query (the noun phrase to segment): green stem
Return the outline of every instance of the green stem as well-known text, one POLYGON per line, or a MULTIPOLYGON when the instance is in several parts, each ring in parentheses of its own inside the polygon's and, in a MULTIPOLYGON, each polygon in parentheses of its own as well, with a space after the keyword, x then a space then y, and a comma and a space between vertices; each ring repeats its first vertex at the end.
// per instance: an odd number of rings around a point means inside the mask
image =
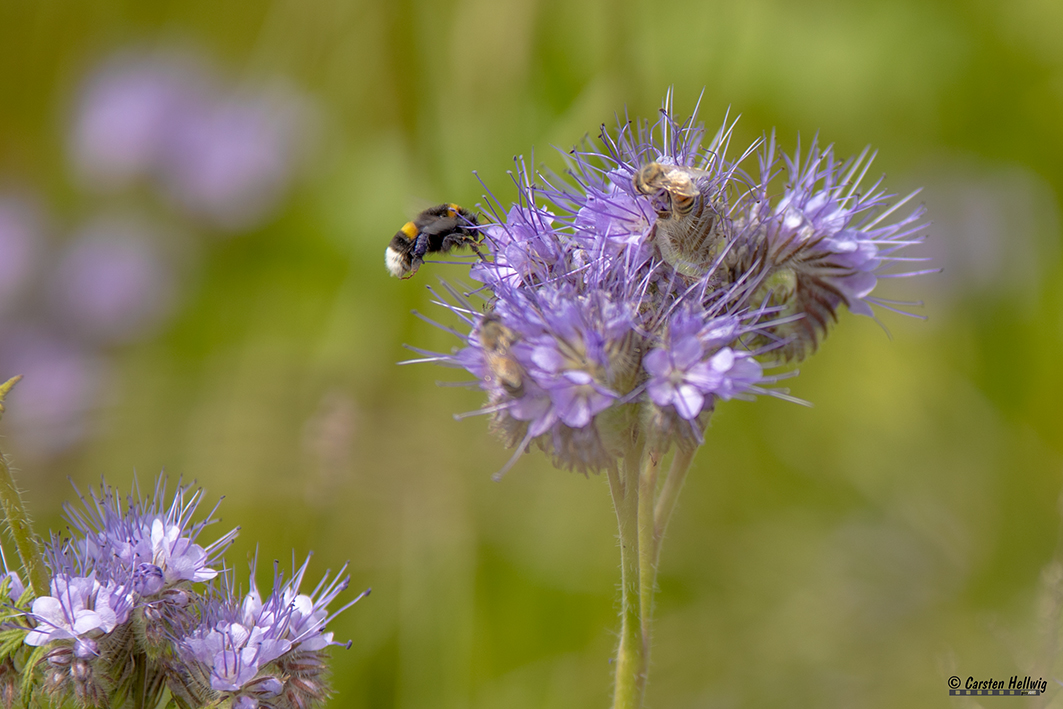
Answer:
MULTIPOLYGON (((35 596, 40 596, 49 590, 48 577, 39 546, 5 455, 0 450, 0 504, 27 577, 25 580, 33 590, 35 596)), ((22 377, 18 376, 0 385, 0 414, 3 414, 3 398, 22 377)))
POLYGON ((693 447, 692 449, 678 449, 674 456, 653 512, 654 528, 653 532, 654 546, 653 566, 656 570, 659 559, 661 542, 696 451, 693 447))
POLYGON ((641 440, 631 447, 620 469, 609 470, 608 477, 619 526, 621 549, 621 630, 618 651, 613 709, 640 709, 645 691, 651 645, 652 615, 661 542, 696 450, 677 450, 658 496, 656 491, 663 452, 654 447, 646 448, 641 440))
POLYGON ((645 675, 645 661, 640 612, 640 578, 638 544, 638 508, 639 472, 638 461, 641 456, 642 443, 637 441, 624 459, 621 470, 610 470, 608 474, 618 522, 621 551, 621 624, 620 639, 617 653, 613 709, 637 709, 641 707, 645 675))
POLYGON ((656 448, 649 448, 644 453, 641 463, 639 482, 638 516, 639 562, 639 599, 644 671, 641 680, 643 692, 648 669, 651 643, 651 626, 654 594, 656 586, 657 559, 654 518, 654 502, 661 454, 656 448))

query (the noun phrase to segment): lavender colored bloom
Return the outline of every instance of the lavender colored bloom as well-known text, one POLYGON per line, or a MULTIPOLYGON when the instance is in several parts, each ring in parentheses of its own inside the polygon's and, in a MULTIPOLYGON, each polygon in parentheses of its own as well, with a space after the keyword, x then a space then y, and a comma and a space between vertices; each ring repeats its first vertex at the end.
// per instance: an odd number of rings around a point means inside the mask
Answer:
POLYGON ((110 189, 123 187, 135 180, 155 175, 161 170, 168 155, 171 137, 206 92, 208 81, 204 70, 187 56, 167 54, 153 56, 140 53, 123 53, 111 59, 86 81, 75 111, 70 150, 75 169, 88 187, 110 189))
POLYGON ((10 395, 11 406, 3 421, 17 431, 17 440, 23 451, 31 455, 45 456, 63 451, 82 439, 88 431, 88 414, 100 403, 101 392, 105 390, 108 373, 106 362, 88 352, 80 345, 43 330, 8 323, 0 340, 0 377, 6 379, 18 373, 24 375, 23 381, 10 395))
POLYGON ((127 620, 133 607, 134 600, 130 589, 110 582, 100 583, 93 574, 83 577, 70 576, 64 573, 59 573, 53 577, 50 585, 51 595, 38 597, 32 604, 31 617, 38 625, 25 637, 25 643, 32 646, 40 646, 56 640, 70 639, 76 640, 75 655, 84 658, 95 654, 97 638, 108 633, 127 620))
POLYGON ((495 257, 493 262, 474 264, 470 272, 471 277, 488 285, 501 284, 517 286, 523 283, 546 280, 555 266, 563 261, 563 244, 552 229, 553 220, 550 214, 532 213, 515 206, 510 211, 504 224, 487 226, 484 230, 485 239, 492 247, 495 257))
POLYGON ((330 583, 327 575, 310 595, 300 594, 299 589, 307 568, 309 557, 287 582, 275 571, 273 592, 264 600, 253 581, 249 592, 240 598, 232 594, 230 582, 226 592, 205 605, 202 624, 180 643, 182 655, 190 662, 199 663, 197 672, 207 678, 211 689, 233 699, 235 705, 257 706, 262 700, 278 697, 282 706, 303 706, 312 701, 319 701, 328 693, 322 677, 324 666, 320 652, 332 643, 332 633, 325 631, 325 625, 335 616, 362 598, 364 593, 330 615, 326 608, 349 583, 349 577, 337 575, 330 583))
POLYGON ((615 255, 629 249, 634 250, 634 261, 641 263, 651 256, 652 250, 647 238, 654 219, 654 212, 646 200, 637 198, 630 186, 630 177, 618 171, 608 175, 606 184, 599 186, 592 183, 586 185, 586 197, 573 203, 579 206, 573 225, 573 232, 580 244, 587 250, 593 253, 600 251, 615 255))
MULTIPOLYGON (((0 584, 5 582, 8 583, 8 595, 11 605, 16 604, 25 591, 25 587, 19 575, 16 571, 9 571, 0 578, 0 584)), ((4 565, 6 569, 6 559, 4 565)))
POLYGON ((314 651, 321 650, 333 643, 333 633, 324 631, 326 624, 339 613, 352 605, 366 594, 363 594, 330 615, 327 609, 334 599, 349 586, 350 577, 344 575, 346 565, 330 581, 328 572, 309 595, 299 592, 310 560, 309 556, 288 581, 283 582, 279 575, 275 579, 274 586, 275 590, 267 605, 267 612, 274 615, 288 609, 286 637, 290 639, 295 647, 303 651, 314 651))
POLYGON ((137 593, 143 596, 154 596, 166 589, 189 583, 209 581, 218 575, 214 567, 239 530, 235 528, 204 548, 195 541, 205 527, 212 523, 213 509, 204 520, 193 523, 192 518, 202 499, 202 490, 192 491, 191 486, 179 486, 171 501, 166 502, 166 480, 160 475, 152 499, 146 502, 136 493, 128 497, 124 504, 116 491, 102 482, 99 493, 90 489, 90 500, 80 495, 82 508, 66 505, 65 509, 72 528, 84 536, 74 541, 78 552, 86 565, 104 569, 115 578, 132 579, 137 593))
MULTIPOLYGON (((210 667, 210 685, 215 691, 238 692, 254 684, 260 670, 291 648, 290 641, 269 636, 270 627, 249 626, 235 622, 220 621, 213 627, 185 640, 186 655, 210 667)), ((268 677, 268 687, 272 689, 277 681, 275 677, 268 677)), ((273 694, 279 693, 279 688, 273 694)))
POLYGON ((232 231, 244 230, 258 225, 276 211, 300 160, 310 122, 310 109, 305 101, 291 92, 278 89, 256 93, 236 94, 203 106, 179 126, 173 136, 166 162, 166 185, 172 197, 190 213, 215 227, 232 231))
POLYGON ((683 122, 673 117, 669 94, 656 124, 623 122, 613 134, 602 129, 600 148, 573 149, 568 176, 534 176, 517 161, 518 202, 505 210, 496 203, 479 227, 492 258, 475 263, 470 273, 487 305, 482 307, 449 286, 449 300, 439 300, 470 327, 463 350, 450 354, 425 352, 426 360, 467 369, 486 393, 493 429, 520 452, 533 443, 551 454, 557 464, 585 471, 612 467, 644 427, 656 446, 697 444, 717 401, 768 394, 790 398, 769 386, 782 376, 765 374, 763 369, 813 351, 842 304, 858 314, 872 314, 870 305, 892 306, 870 295, 881 278, 919 273, 883 273, 887 265, 912 260, 895 254, 920 240, 922 208, 894 217, 909 198, 894 201, 878 184, 857 192, 869 163, 866 154, 845 163, 835 160, 832 150, 814 145, 803 155, 778 157, 773 136, 760 151, 760 179, 752 178, 742 165, 761 148, 759 141, 733 159, 728 156, 733 126, 725 123, 703 147, 704 129, 693 117, 683 122), (781 168, 789 178, 780 195, 771 191, 772 178, 781 168))
POLYGON ((873 317, 872 304, 894 311, 891 302, 870 295, 880 279, 918 275, 929 271, 891 273, 884 270, 893 264, 926 260, 896 255, 900 250, 921 242, 923 208, 919 206, 898 218, 890 218, 916 194, 896 200, 881 187, 881 180, 861 190, 861 183, 872 162, 867 150, 855 158, 843 162, 835 159, 832 147, 822 148, 815 141, 803 158, 799 148, 792 157, 783 155, 781 167, 787 177, 782 196, 774 201, 768 191, 769 177, 781 168, 773 135, 760 154, 761 180, 735 218, 735 264, 750 271, 760 287, 757 296, 766 295, 787 314, 799 316, 773 332, 793 338, 781 351, 786 358, 801 358, 821 340, 842 303, 852 312, 873 317))
POLYGON ((41 249, 41 232, 40 217, 30 204, 12 196, 0 196, 0 312, 4 311, 7 307, 20 293, 29 282, 37 266, 41 249))
MULTIPOLYGON (((20 632, 26 645, 42 648, 28 682, 57 706, 71 702, 80 706, 158 706, 168 696, 182 706, 301 708, 319 705, 329 694, 326 648, 334 641, 327 627, 333 618, 369 592, 330 612, 328 607, 349 584, 345 566, 334 578, 327 574, 310 593, 301 593, 309 558, 287 580, 275 570, 273 591, 263 599, 253 581, 248 594, 234 594, 231 570, 215 585, 221 553, 233 539, 236 529, 204 548, 195 542, 205 526, 213 522, 214 509, 200 522, 192 522, 203 492, 179 484, 173 496, 167 494, 165 478, 160 476, 151 497, 144 499, 137 488, 124 499, 105 483, 65 509, 71 537, 52 535, 43 552, 51 574, 50 594, 33 599, 31 610, 9 613, 8 629, 20 632)), ((0 583, 11 594, 23 592, 17 574, 8 573, 0 583)))
POLYGON ((174 300, 175 283, 174 275, 152 243, 155 237, 150 227, 131 218, 102 218, 86 225, 61 257, 53 278, 52 301, 61 316, 86 336, 99 340, 126 340, 140 335, 158 323, 171 308, 174 300))
POLYGON ((725 400, 753 393, 766 393, 758 385, 762 382, 775 380, 764 375, 761 365, 747 352, 739 352, 726 345, 739 340, 744 331, 739 320, 728 316, 709 319, 692 312, 681 311, 672 317, 668 329, 668 345, 655 347, 643 358, 643 365, 649 377, 646 388, 650 400, 659 407, 672 406, 682 419, 690 421, 712 406, 714 397, 725 400))

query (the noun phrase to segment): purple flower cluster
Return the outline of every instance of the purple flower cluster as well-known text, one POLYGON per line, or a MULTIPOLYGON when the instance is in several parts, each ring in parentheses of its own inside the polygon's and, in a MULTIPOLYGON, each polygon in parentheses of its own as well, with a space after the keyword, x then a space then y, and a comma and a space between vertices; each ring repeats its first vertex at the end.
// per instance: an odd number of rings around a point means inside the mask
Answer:
MULTIPOLYGON (((165 689, 189 707, 211 706, 230 698, 234 706, 309 707, 328 696, 325 649, 334 642, 326 624, 358 598, 330 615, 326 609, 349 584, 345 566, 331 581, 328 574, 310 595, 299 593, 309 559, 286 581, 275 573, 274 589, 264 600, 252 581, 250 594, 235 594, 230 573, 222 574, 223 554, 238 533, 236 528, 204 546, 196 540, 213 520, 214 509, 199 521, 193 521, 203 493, 183 485, 168 499, 163 478, 159 478, 153 496, 145 502, 136 491, 125 500, 104 483, 78 506, 65 506, 71 537, 53 536, 45 551, 51 577, 49 595, 34 597, 21 622, 25 645, 42 648, 43 689, 58 703, 71 696, 87 706, 118 706, 132 691, 149 693, 137 706, 155 706, 165 689), (223 575, 221 588, 214 581, 223 575)), ((8 574, 11 603, 17 603, 21 584, 18 575, 8 574)))
POLYGON ((493 222, 480 227, 487 257, 473 264, 469 275, 483 286, 475 291, 488 302, 481 308, 452 286, 442 302, 470 328, 463 349, 450 355, 425 352, 429 360, 468 369, 488 396, 492 426, 519 454, 533 443, 549 453, 556 464, 585 471, 612 467, 639 439, 665 450, 669 445, 697 446, 717 401, 766 394, 788 396, 768 386, 781 377, 764 370, 813 352, 843 304, 855 313, 872 315, 871 305, 891 306, 871 295, 878 279, 915 273, 883 273, 887 265, 912 260, 895 254, 920 240, 921 206, 897 218, 897 210, 912 197, 895 200, 877 184, 859 190, 870 163, 866 153, 845 163, 835 159, 832 149, 813 144, 805 153, 779 156, 774 137, 751 146, 733 160, 728 157, 733 125, 726 123, 704 147, 704 129, 693 117, 681 122, 673 116, 670 93, 655 124, 623 122, 612 134, 603 128, 598 147, 572 150, 568 175, 533 176, 520 160, 517 165, 518 202, 508 209, 492 201, 493 222), (742 167, 756 154, 760 173, 755 178, 742 167))
POLYGON ((362 594, 329 616, 327 607, 346 586, 345 567, 330 582, 327 576, 310 595, 299 593, 309 556, 287 582, 275 569, 273 591, 264 601, 252 579, 251 590, 241 598, 230 590, 204 604, 202 624, 181 642, 180 651, 192 676, 221 697, 233 700, 233 705, 250 709, 262 705, 284 707, 304 707, 323 700, 329 692, 323 678, 325 663, 321 651, 333 643, 333 633, 324 631, 326 624, 336 615, 360 600, 362 594))
POLYGON ((70 150, 75 170, 88 186, 106 190, 123 189, 138 181, 150 180, 192 218, 224 231, 242 231, 257 226, 274 213, 298 169, 313 113, 307 101, 282 84, 256 89, 223 87, 197 58, 176 53, 140 54, 127 52, 111 59, 85 83, 75 114, 70 150))
POLYGON ((62 451, 90 434, 91 412, 104 403, 109 365, 106 349, 136 341, 153 333, 172 315, 180 299, 181 265, 193 265, 198 248, 171 237, 189 231, 236 232, 259 228, 277 213, 302 167, 316 111, 309 99, 282 82, 238 85, 222 80, 208 62, 190 53, 126 51, 116 54, 87 76, 72 107, 67 155, 80 184, 98 204, 101 192, 122 194, 122 203, 154 194, 171 207, 187 231, 123 208, 93 215, 68 234, 51 234, 55 222, 38 200, 15 193, 0 193, 0 360, 0 381, 21 373, 26 380, 13 395, 11 422, 22 453, 41 458, 62 451))

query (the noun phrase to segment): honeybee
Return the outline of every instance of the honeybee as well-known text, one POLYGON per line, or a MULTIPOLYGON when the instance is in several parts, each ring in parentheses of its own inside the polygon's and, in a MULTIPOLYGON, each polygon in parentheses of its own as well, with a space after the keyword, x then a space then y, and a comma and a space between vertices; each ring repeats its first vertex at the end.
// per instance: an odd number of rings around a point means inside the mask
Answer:
POLYGON ((664 260, 685 276, 698 277, 708 272, 717 254, 717 248, 724 231, 723 219, 715 207, 711 195, 698 181, 707 173, 698 169, 652 162, 643 166, 632 178, 633 187, 637 192, 650 198, 657 215, 653 238, 664 260))
POLYGON ((413 276, 423 263, 424 256, 429 253, 448 253, 456 248, 469 247, 476 251, 479 237, 477 217, 471 212, 454 203, 446 203, 422 211, 415 220, 408 222, 395 234, 386 250, 385 257, 386 266, 391 275, 405 279, 413 276))
POLYGON ((480 325, 479 336, 488 369, 504 390, 514 398, 519 398, 524 395, 523 369, 511 353, 511 348, 520 336, 502 323, 500 317, 494 313, 489 313, 483 317, 480 325))
POLYGON ((659 217, 684 216, 690 213, 694 208, 695 200, 700 194, 693 175, 688 171, 676 166, 665 166, 655 161, 644 165, 633 177, 633 185, 639 193, 648 196, 656 196, 663 190, 666 201, 655 204, 659 217))

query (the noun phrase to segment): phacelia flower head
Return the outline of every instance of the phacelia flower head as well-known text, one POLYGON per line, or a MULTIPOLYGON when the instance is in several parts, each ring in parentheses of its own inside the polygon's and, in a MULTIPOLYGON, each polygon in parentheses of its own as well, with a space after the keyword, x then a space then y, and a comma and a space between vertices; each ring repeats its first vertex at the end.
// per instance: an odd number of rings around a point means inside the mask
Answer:
POLYGON ((912 196, 896 201, 876 183, 866 190, 858 189, 870 163, 866 153, 851 161, 836 161, 832 148, 814 143, 806 153, 779 156, 773 135, 730 158, 733 123, 725 123, 704 146, 705 131, 695 116, 681 122, 674 115, 669 93, 656 123, 622 121, 616 131, 601 130, 599 145, 572 150, 568 175, 534 176, 517 160, 518 201, 507 209, 493 201, 479 229, 483 237, 482 257, 470 269, 483 305, 451 285, 441 302, 469 328, 462 349, 449 355, 425 352, 425 360, 467 369, 486 393, 493 428, 518 454, 533 444, 549 452, 556 464, 584 471, 609 468, 643 435, 657 447, 697 445, 717 402, 765 394, 791 398, 770 386, 781 377, 767 370, 813 351, 842 305, 859 314, 873 315, 871 305, 891 306, 871 294, 880 279, 918 273, 887 273, 893 263, 916 260, 897 256, 898 251, 920 241, 922 208, 897 212, 912 196), (759 176, 743 167, 759 151, 759 176))
POLYGON ((817 346, 843 303, 853 313, 874 317, 873 304, 893 311, 890 302, 871 295, 880 279, 917 275, 931 271, 889 272, 890 265, 926 260, 898 255, 900 250, 921 242, 923 206, 897 214, 916 194, 896 200, 881 187, 881 180, 861 190, 861 183, 872 162, 867 150, 846 162, 835 159, 833 147, 821 147, 816 140, 803 156, 799 147, 793 156, 782 155, 781 164, 773 135, 760 153, 761 180, 749 194, 735 219, 735 247, 729 261, 732 271, 748 274, 748 280, 758 286, 755 297, 765 296, 794 319, 772 331, 793 336, 781 352, 785 357, 800 359, 817 346), (786 180, 781 195, 774 199, 768 188, 772 176, 781 170, 786 180))
POLYGON ((51 595, 38 597, 33 602, 31 614, 38 626, 27 635, 25 641, 28 645, 39 646, 55 640, 65 639, 76 640, 75 654, 81 657, 95 654, 95 639, 109 633, 126 620, 133 606, 133 597, 130 589, 110 582, 100 583, 93 574, 81 577, 60 573, 53 576, 50 586, 51 595))
POLYGON ((136 594, 145 597, 156 596, 166 589, 187 583, 208 581, 218 576, 215 566, 238 532, 235 528, 204 548, 195 542, 205 527, 213 522, 213 509, 203 521, 191 522, 202 498, 202 491, 179 485, 172 499, 167 502, 166 479, 160 476, 151 500, 142 500, 136 491, 123 502, 117 491, 102 482, 99 491, 90 490, 88 499, 79 494, 83 506, 66 505, 66 515, 77 536, 72 542, 87 565, 104 571, 110 578, 132 580, 136 594))
POLYGON ((33 598, 33 589, 25 590, 18 574, 0 568, 0 591, 10 599, 2 624, 5 634, 29 647, 9 647, 0 666, 0 703, 13 696, 46 695, 50 705, 76 705, 80 707, 159 706, 166 701, 185 707, 224 707, 302 709, 320 706, 329 694, 327 646, 335 644, 329 625, 336 616, 359 600, 366 592, 337 609, 330 607, 349 584, 346 564, 335 577, 328 572, 312 591, 301 589, 310 557, 287 578, 275 568, 273 590, 265 596, 252 581, 248 593, 235 593, 233 573, 220 556, 235 536, 237 529, 204 547, 198 543, 201 531, 212 522, 215 510, 193 522, 203 492, 179 484, 171 497, 161 476, 151 496, 145 499, 136 488, 125 499, 105 483, 81 497, 81 505, 67 505, 68 535, 53 534, 44 548, 45 564, 51 575, 47 594, 33 598))
MULTIPOLYGON (((101 678, 101 668, 114 654, 116 648, 124 644, 119 628, 127 623, 134 606, 134 595, 128 586, 108 580, 101 582, 93 571, 85 575, 71 564, 64 564, 64 568, 54 573, 50 583, 51 595, 38 597, 34 600, 28 617, 35 626, 24 638, 25 644, 32 646, 49 646, 47 653, 46 689, 56 697, 72 694, 87 704, 97 706, 104 695, 106 682, 101 678)), ((57 557, 53 554, 52 563, 55 567, 57 557)))
POLYGON ((229 698, 234 706, 253 708, 261 706, 304 707, 322 701, 330 692, 325 676, 326 663, 322 651, 332 643, 332 633, 325 631, 326 623, 362 598, 365 592, 330 615, 326 607, 349 585, 349 576, 338 575, 330 581, 327 575, 310 595, 298 593, 309 561, 309 557, 287 582, 275 569, 273 591, 264 600, 253 580, 249 592, 242 595, 233 592, 231 578, 227 576, 224 590, 203 607, 201 624, 180 641, 180 653, 190 668, 184 690, 202 704, 229 698))

